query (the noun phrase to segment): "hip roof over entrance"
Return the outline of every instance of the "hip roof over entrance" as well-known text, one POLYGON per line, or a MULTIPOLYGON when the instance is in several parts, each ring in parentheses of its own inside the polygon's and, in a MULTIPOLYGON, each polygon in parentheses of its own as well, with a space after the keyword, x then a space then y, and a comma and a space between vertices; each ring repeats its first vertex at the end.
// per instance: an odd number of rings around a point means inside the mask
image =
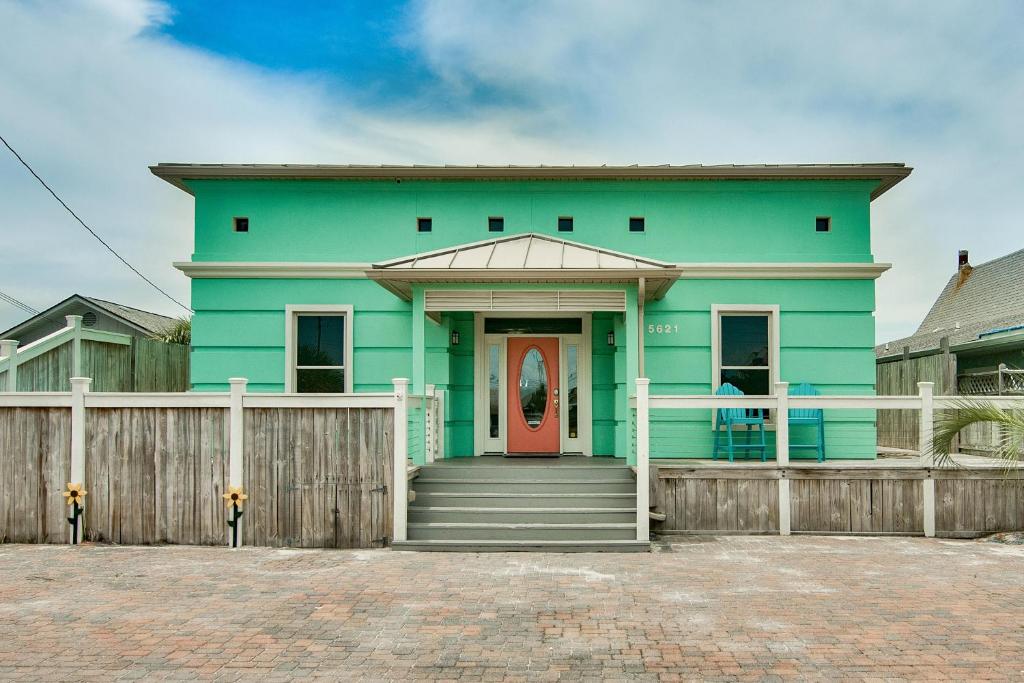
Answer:
POLYGON ((412 284, 441 283, 607 283, 624 284, 644 282, 645 299, 660 299, 682 272, 677 265, 534 233, 526 233, 455 246, 376 263, 366 272, 367 276, 404 299, 410 300, 412 284))

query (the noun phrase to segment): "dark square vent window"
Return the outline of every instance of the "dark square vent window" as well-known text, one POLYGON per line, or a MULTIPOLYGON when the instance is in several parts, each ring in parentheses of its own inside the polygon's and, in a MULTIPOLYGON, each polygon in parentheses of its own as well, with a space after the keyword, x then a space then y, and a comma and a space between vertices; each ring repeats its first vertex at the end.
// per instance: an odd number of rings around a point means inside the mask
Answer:
POLYGON ((432 231, 432 218, 424 218, 422 217, 417 219, 417 231, 423 233, 432 231))
POLYGON ((234 217, 234 232, 248 232, 249 228, 249 219, 246 217, 234 217))
POLYGON ((504 232, 504 217, 489 217, 488 222, 488 230, 491 232, 504 232))
POLYGON ((817 217, 815 223, 815 228, 816 232, 831 232, 831 217, 817 217))
POLYGON ((642 217, 631 217, 629 220, 629 232, 645 232, 645 219, 642 217))
POLYGON ((573 232, 573 217, 559 217, 558 220, 557 228, 559 232, 573 232))

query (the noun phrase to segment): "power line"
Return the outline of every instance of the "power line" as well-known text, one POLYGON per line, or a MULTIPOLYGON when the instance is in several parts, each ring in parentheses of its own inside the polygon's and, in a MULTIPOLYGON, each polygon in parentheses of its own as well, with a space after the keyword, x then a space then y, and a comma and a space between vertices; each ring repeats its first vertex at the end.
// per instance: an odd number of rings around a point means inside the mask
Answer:
POLYGON ((84 228, 95 238, 114 256, 138 276, 168 299, 185 310, 191 313, 191 309, 180 302, 144 275, 119 254, 91 228, 68 206, 1 135, 0 141, 39 182, 71 215, 84 228))
POLYGON ((32 315, 38 315, 40 312, 28 305, 1 291, 0 292, 0 298, 10 304, 32 315))

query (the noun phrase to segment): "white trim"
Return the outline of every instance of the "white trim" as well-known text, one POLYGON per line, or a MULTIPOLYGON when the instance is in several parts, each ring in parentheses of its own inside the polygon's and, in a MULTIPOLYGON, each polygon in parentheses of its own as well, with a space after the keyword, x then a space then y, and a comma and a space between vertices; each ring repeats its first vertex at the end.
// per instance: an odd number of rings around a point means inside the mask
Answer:
POLYGON ((296 371, 297 331, 296 318, 300 315, 339 315, 345 317, 345 332, 344 347, 345 360, 344 373, 345 393, 353 393, 354 359, 353 351, 354 345, 354 307, 350 304, 288 304, 285 308, 285 393, 296 393, 296 371))
POLYGON ((676 266, 683 271, 678 279, 876 279, 892 267, 890 263, 835 263, 831 262, 751 263, 734 262, 736 263, 680 263, 676 266))
MULTIPOLYGON (((674 270, 680 270, 679 279, 876 279, 893 266, 888 263, 808 262, 764 263, 749 262, 684 263, 669 266, 674 270)), ((172 265, 187 276, 194 279, 225 278, 367 279, 367 271, 375 271, 373 263, 345 262, 237 262, 215 261, 205 262, 177 261, 172 265)), ((522 277, 531 272, 552 277, 579 277, 584 269, 561 270, 511 269, 490 274, 499 277, 514 275, 522 277)), ((633 279, 641 275, 656 278, 659 274, 675 278, 678 274, 665 269, 624 269, 619 275, 633 279)), ((454 269, 415 269, 420 274, 430 278, 460 270, 454 269)), ((610 270, 593 269, 588 274, 594 277, 609 276, 610 270)), ((378 268, 382 277, 391 270, 378 268)))
POLYGON ((769 369, 769 390, 774 391, 775 384, 780 381, 781 360, 780 307, 776 304, 712 304, 711 309, 711 393, 714 394, 721 387, 721 316, 733 314, 769 315, 769 337, 768 341, 770 358, 769 369))
POLYGON ((174 267, 192 279, 219 278, 276 278, 303 279, 318 278, 327 279, 366 279, 366 271, 373 266, 369 263, 301 262, 225 262, 221 261, 201 262, 180 261, 172 263, 174 267))
POLYGON ((508 337, 551 337, 559 339, 559 387, 566 387, 566 340, 573 340, 577 346, 578 376, 578 438, 570 451, 567 434, 567 409, 564 401, 559 401, 560 419, 560 452, 578 452, 586 456, 592 456, 593 425, 592 420, 592 314, 588 312, 574 313, 528 312, 477 312, 474 317, 474 417, 473 422, 474 456, 507 452, 507 423, 508 407, 506 382, 508 374, 507 341, 508 337), (500 318, 513 317, 582 319, 581 334, 484 334, 484 320, 490 317, 500 318), (496 440, 489 437, 489 385, 487 347, 496 342, 499 346, 499 436, 496 440))

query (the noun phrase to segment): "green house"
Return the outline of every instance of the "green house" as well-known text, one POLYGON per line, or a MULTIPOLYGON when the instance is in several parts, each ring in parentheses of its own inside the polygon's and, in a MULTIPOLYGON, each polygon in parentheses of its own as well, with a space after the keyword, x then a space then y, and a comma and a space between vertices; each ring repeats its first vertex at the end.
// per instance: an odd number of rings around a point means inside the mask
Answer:
MULTIPOLYGON (((195 391, 225 391, 230 377, 246 377, 250 392, 390 392, 393 377, 409 377, 413 394, 431 385, 445 394, 444 458, 461 458, 490 453, 543 452, 629 457, 633 449, 629 399, 636 377, 649 377, 651 394, 710 394, 728 382, 747 394, 772 394, 776 382, 810 383, 823 394, 872 394, 875 380, 874 327, 875 281, 889 266, 873 260, 870 238, 870 204, 912 171, 902 164, 713 166, 487 167, 237 165, 159 164, 152 172, 195 197, 195 249, 190 260, 174 264, 192 279, 193 335, 191 382, 195 391)), ((713 420, 709 409, 651 417, 651 458, 710 458, 713 420)), ((828 459, 873 459, 876 451, 874 413, 824 414, 828 459)), ((765 415, 769 432, 777 416, 765 415)))

